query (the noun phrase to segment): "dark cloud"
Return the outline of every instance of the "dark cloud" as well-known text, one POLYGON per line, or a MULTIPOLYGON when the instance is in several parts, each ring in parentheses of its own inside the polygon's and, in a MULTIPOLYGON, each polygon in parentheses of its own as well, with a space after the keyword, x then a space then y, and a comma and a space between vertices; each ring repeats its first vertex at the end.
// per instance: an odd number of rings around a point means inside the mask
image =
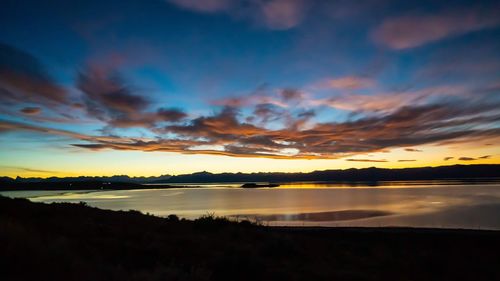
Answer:
POLYGON ((401 159, 403 160, 398 160, 398 162, 414 162, 418 160, 413 159, 401 159))
POLYGON ((180 7, 194 11, 208 13, 224 11, 228 10, 233 4, 231 3, 234 1, 226 0, 207 0, 203 1, 191 0, 167 0, 170 2, 179 6, 180 7))
POLYGON ((22 171, 38 173, 56 174, 60 173, 59 171, 45 170, 28 168, 26 167, 8 166, 0 166, 1 167, 5 169, 9 169, 22 171))
POLYGON ((345 159, 345 161, 356 162, 388 162, 387 160, 383 159, 345 159))
POLYGON ((175 109, 171 108, 169 109, 161 108, 155 112, 139 112, 135 114, 122 114, 114 118, 107 121, 110 126, 119 128, 134 127, 141 127, 153 129, 156 124, 163 122, 175 123, 180 121, 187 117, 187 114, 179 109, 175 109))
POLYGON ((405 148, 405 151, 412 152, 422 152, 422 150, 411 148, 405 148))
POLYGON ((468 157, 462 157, 458 158, 458 160, 463 161, 474 161, 482 159, 487 159, 491 158, 491 155, 484 155, 486 156, 476 157, 478 158, 468 157))
POLYGON ((476 158, 468 157, 461 157, 457 160, 464 161, 474 161, 478 160, 476 158))
MULTIPOLYGON (((162 122, 177 122, 188 116, 181 109, 170 108, 160 108, 155 111, 147 111, 151 105, 151 101, 138 93, 132 86, 128 85, 122 77, 116 72, 112 70, 106 70, 95 67, 89 67, 79 74, 77 81, 77 86, 83 93, 84 106, 90 116, 98 119, 106 123, 112 127, 140 127, 151 128, 162 122)), ((75 106, 81 106, 77 102, 75 106)))
POLYGON ((210 139, 214 143, 218 143, 219 140, 235 140, 246 137, 258 135, 267 131, 266 129, 257 127, 251 124, 241 123, 237 118, 238 111, 234 108, 230 107, 225 107, 221 112, 213 116, 207 117, 201 117, 194 119, 187 125, 174 125, 165 127, 166 131, 194 138, 205 137, 210 139))
POLYGON ((280 96, 285 102, 289 102, 296 101, 303 99, 303 95, 302 92, 296 89, 288 88, 287 88, 280 91, 280 96))
POLYGON ((72 146, 83 148, 89 149, 92 150, 99 150, 107 148, 109 148, 108 145, 104 144, 72 144, 72 146))
POLYGON ((444 161, 448 161, 449 160, 454 159, 454 157, 446 157, 445 156, 444 161))
POLYGON ((39 107, 25 107, 20 110, 20 111, 25 114, 30 115, 35 115, 40 113, 41 112, 41 108, 39 107))
POLYGON ((162 121, 175 122, 177 122, 187 117, 186 113, 179 109, 173 108, 160 108, 157 112, 158 119, 162 121))
POLYGON ((142 96, 134 94, 132 89, 124 83, 123 79, 116 73, 109 73, 106 71, 90 67, 79 73, 77 81, 77 87, 81 90, 84 95, 84 100, 89 113, 101 119, 108 117, 118 117, 124 115, 137 113, 145 109, 149 106, 149 101, 142 96))
POLYGON ((316 112, 313 110, 306 110, 308 111, 304 111, 297 114, 297 118, 292 118, 294 117, 289 116, 287 120, 287 127, 291 130, 299 131, 303 129, 307 123, 308 124, 316 115, 316 112))
POLYGON ((29 131, 52 135, 67 137, 80 140, 92 142, 111 140, 115 141, 118 138, 98 137, 88 136, 88 135, 72 132, 71 131, 55 129, 47 127, 12 121, 0 120, 0 130, 7 131, 29 131))
POLYGON ((298 114, 298 117, 301 118, 305 118, 309 119, 314 117, 316 116, 316 112, 313 110, 308 110, 303 112, 302 112, 298 114))
POLYGON ((6 44, 0 43, 0 92, 1 90, 0 100, 4 103, 29 102, 39 103, 52 106, 67 103, 67 92, 53 80, 39 61, 32 55, 14 47, 6 44))
POLYGON ((285 115, 285 111, 282 109, 272 104, 257 104, 254 109, 253 114, 253 116, 257 117, 258 120, 264 124, 267 123, 276 121, 283 117, 285 115))

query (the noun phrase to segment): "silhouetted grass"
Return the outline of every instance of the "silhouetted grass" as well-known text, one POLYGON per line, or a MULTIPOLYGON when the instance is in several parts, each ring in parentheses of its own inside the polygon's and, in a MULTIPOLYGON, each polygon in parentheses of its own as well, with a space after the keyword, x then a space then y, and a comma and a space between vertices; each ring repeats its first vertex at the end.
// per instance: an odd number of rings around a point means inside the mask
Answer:
POLYGON ((60 203, 56 204, 33 203, 23 199, 0 198, 0 280, 499 280, 500 248, 500 232, 491 231, 445 230, 394 228, 274 228, 257 225, 247 221, 238 222, 208 214, 194 221, 183 220, 174 215, 164 218, 142 214, 137 211, 108 211, 77 204, 60 203))

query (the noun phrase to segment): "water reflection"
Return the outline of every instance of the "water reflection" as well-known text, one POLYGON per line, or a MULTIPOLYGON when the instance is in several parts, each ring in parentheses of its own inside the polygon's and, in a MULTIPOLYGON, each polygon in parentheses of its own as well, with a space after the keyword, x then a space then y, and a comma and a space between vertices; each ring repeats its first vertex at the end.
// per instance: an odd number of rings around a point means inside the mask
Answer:
POLYGON ((311 213, 289 214, 282 214, 262 215, 258 214, 246 215, 240 215, 230 216, 238 219, 241 217, 250 220, 271 221, 269 222, 280 221, 297 221, 320 222, 339 221, 352 220, 375 217, 392 215, 393 213, 385 211, 373 210, 343 210, 341 211, 319 212, 311 213))
POLYGON ((77 202, 84 201, 93 206, 106 209, 123 210, 133 209, 162 216, 176 214, 181 217, 192 219, 208 213, 235 218, 250 218, 272 225, 359 226, 399 226, 481 228, 500 229, 500 183, 462 184, 446 185, 442 182, 425 185, 421 180, 417 182, 396 182, 375 186, 357 186, 352 188, 330 183, 305 183, 282 186, 278 188, 244 189, 229 185, 216 187, 135 190, 58 193, 37 194, 31 197, 32 201, 47 202, 77 202))
POLYGON ((61 193, 52 195, 43 195, 29 198, 34 201, 43 201, 41 202, 50 201, 54 201, 65 200, 71 201, 78 200, 82 201, 87 200, 95 200, 116 199, 120 199, 129 198, 131 195, 119 195, 101 192, 94 192, 86 193, 82 192, 78 193, 72 192, 65 193, 61 193))
MULTIPOLYGON (((319 181, 294 182, 288 183, 287 182, 277 183, 281 185, 277 188, 342 188, 348 187, 367 188, 380 187, 389 188, 389 187, 393 188, 426 187, 432 186, 467 185, 471 185, 500 184, 500 179, 496 178, 485 178, 483 179, 468 179, 428 180, 396 181, 327 181, 323 182, 319 181)), ((222 188, 240 188, 244 182, 237 182, 229 183, 173 183, 168 185, 183 187, 199 187, 222 188)), ((164 184, 146 184, 152 187, 164 184)), ((254 182, 257 184, 268 184, 268 182, 254 182)))

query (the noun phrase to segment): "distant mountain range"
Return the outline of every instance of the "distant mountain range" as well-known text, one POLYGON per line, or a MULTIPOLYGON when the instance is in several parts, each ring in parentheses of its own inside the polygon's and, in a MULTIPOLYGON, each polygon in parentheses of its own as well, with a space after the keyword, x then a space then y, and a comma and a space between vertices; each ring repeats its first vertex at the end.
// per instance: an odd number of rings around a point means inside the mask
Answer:
POLYGON ((215 174, 204 172, 183 175, 173 176, 167 179, 160 179, 152 182, 157 183, 207 183, 230 182, 286 182, 309 181, 380 181, 403 180, 423 180, 446 179, 498 178, 500 178, 500 164, 495 165, 461 165, 433 167, 393 169, 372 168, 337 170, 333 170, 315 171, 307 173, 225 173, 215 174))
POLYGON ((154 177, 130 177, 125 175, 106 177, 68 177, 60 178, 56 177, 46 178, 23 178, 19 177, 15 178, 4 177, 0 178, 0 188, 31 185, 41 186, 44 183, 58 183, 62 186, 68 186, 73 184, 76 186, 82 186, 78 183, 91 183, 99 184, 104 183, 111 184, 110 186, 117 186, 116 183, 127 183, 126 187, 133 188, 144 184, 201 183, 253 182, 271 182, 275 183, 286 182, 309 181, 362 181, 366 182, 404 180, 433 180, 456 179, 473 179, 500 178, 500 164, 491 164, 489 165, 460 165, 432 167, 393 169, 370 168, 356 169, 315 171, 307 173, 221 173, 215 174, 207 172, 201 172, 174 176, 166 175, 154 177))

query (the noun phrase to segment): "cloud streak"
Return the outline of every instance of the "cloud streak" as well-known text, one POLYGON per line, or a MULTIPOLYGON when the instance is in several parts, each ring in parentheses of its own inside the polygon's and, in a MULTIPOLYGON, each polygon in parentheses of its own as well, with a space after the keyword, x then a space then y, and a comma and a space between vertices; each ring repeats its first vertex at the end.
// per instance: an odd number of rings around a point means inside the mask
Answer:
POLYGON ((49 106, 54 106, 67 103, 68 97, 66 90, 57 84, 49 75, 39 60, 27 52, 6 44, 0 43, 0 102, 8 104, 12 104, 20 102, 31 102, 43 104, 49 106))
POLYGON ((58 171, 46 170, 36 169, 24 167, 10 166, 0 166, 1 167, 7 169, 9 169, 23 171, 36 173, 51 174, 57 174, 62 173, 58 171))
MULTIPOLYGON (((341 90, 341 94, 321 99, 314 97, 312 93, 293 88, 281 88, 270 90, 263 86, 246 96, 229 98, 212 101, 212 105, 223 106, 220 111, 210 115, 191 116, 182 109, 165 106, 158 107, 145 93, 126 80, 112 67, 89 65, 78 73, 76 87, 81 94, 78 109, 86 113, 89 118, 104 123, 103 134, 110 133, 105 129, 136 128, 146 129, 148 137, 92 136, 22 123, 4 121, 0 126, 1 131, 26 130, 70 137, 81 142, 74 142, 72 146, 93 151, 104 149, 175 152, 190 154, 207 154, 243 157, 255 157, 297 159, 338 159, 366 153, 382 151, 393 148, 403 148, 409 152, 421 152, 411 147, 427 144, 439 144, 489 140, 500 137, 500 111, 500 102, 493 94, 499 90, 486 84, 482 89, 469 89, 459 86, 445 86, 425 88, 413 91, 391 92, 370 95, 349 93, 355 90, 361 90, 378 85, 374 80, 355 76, 346 76, 328 80, 328 90, 341 90), (340 122, 329 120, 317 121, 317 109, 324 105, 355 112, 370 111, 370 113, 340 122)), ((42 106, 30 106, 20 109, 24 115, 33 118, 42 111, 42 106)), ((74 107, 75 102, 65 99, 64 105, 74 107)))
POLYGON ((348 158, 350 159, 345 159, 345 161, 354 162, 373 162, 377 163, 382 162, 388 162, 387 160, 383 159, 354 159, 348 158))
POLYGON ((196 0, 170 0, 168 1, 183 8, 195 11, 210 13, 211 12, 217 12, 224 11, 230 8, 232 1, 228 0, 206 0, 202 1, 196 0))
POLYGON ((490 159, 491 157, 491 155, 484 155, 486 156, 476 157, 478 158, 470 157, 461 157, 457 159, 460 161, 475 161, 483 159, 490 159))
MULTIPOLYGON (((154 138, 132 138, 91 136, 59 130, 49 129, 21 123, 4 122, 0 124, 1 130, 29 130, 43 133, 67 136, 85 142, 73 144, 77 147, 93 150, 107 149, 176 152, 191 154, 206 154, 245 157, 258 157, 286 159, 330 159, 343 158, 358 154, 383 151, 392 148, 444 143, 482 140, 500 137, 500 129, 494 125, 500 120, 499 104, 491 103, 487 105, 481 104, 438 104, 422 106, 408 106, 380 116, 365 117, 354 121, 322 123, 316 123, 305 129, 298 126, 288 126, 281 129, 270 129, 251 123, 245 122, 241 112, 237 108, 227 107, 214 115, 198 117, 178 124, 169 124, 153 129, 158 135, 154 138)), ((308 113, 305 118, 311 118, 308 113)), ((177 117, 184 117, 181 113, 177 117)), ((461 161, 468 161, 461 157, 461 161)))
POLYGON ((377 85, 376 81, 370 78, 357 76, 343 76, 345 77, 340 77, 328 79, 322 81, 318 83, 315 87, 321 89, 326 89, 347 90, 354 90, 371 88, 377 85))
POLYGON ((257 1, 235 0, 169 0, 167 1, 181 8, 196 12, 207 13, 226 13, 236 19, 244 19, 266 27, 273 30, 285 30, 293 28, 299 25, 304 19, 306 15, 307 6, 307 1, 303 0, 273 0, 257 1))
POLYGON ((457 11, 446 11, 438 14, 428 15, 412 15, 400 16, 387 19, 373 31, 372 36, 375 41, 380 44, 391 49, 399 50, 413 48, 417 47, 443 39, 461 35, 467 33, 497 26, 500 24, 500 14, 497 6, 482 10, 476 9, 468 9, 457 11))
POLYGON ((36 115, 40 113, 41 112, 41 108, 39 107, 25 107, 20 110, 20 111, 25 114, 30 115, 36 115))
POLYGON ((196 118, 184 125, 178 125, 166 126, 163 130, 200 145, 221 145, 225 149, 213 153, 229 155, 233 156, 239 154, 247 156, 252 155, 261 157, 318 158, 338 158, 361 153, 380 151, 387 148, 434 143, 457 140, 484 139, 500 135, 500 129, 496 128, 485 129, 474 128, 474 124, 481 125, 497 122, 500 118, 499 113, 491 115, 493 108, 480 106, 469 108, 465 108, 458 105, 453 107, 446 105, 428 105, 430 106, 405 107, 393 113, 378 117, 364 118, 356 121, 341 123, 319 123, 309 129, 301 130, 294 128, 271 130, 239 121, 237 117, 238 111, 232 108, 227 108, 213 116, 196 118), (488 116, 476 117, 483 112, 489 112, 488 116), (292 155, 283 151, 295 151, 292 155), (463 124, 467 124, 468 129, 463 129, 463 124))
POLYGON ((316 106, 324 105, 338 109, 359 112, 390 112, 405 106, 428 105, 432 100, 441 99, 462 99, 466 97, 470 99, 478 100, 482 99, 492 91, 489 86, 483 86, 473 89, 460 85, 436 86, 413 90, 408 89, 399 91, 378 91, 374 93, 367 94, 351 91, 347 88, 339 93, 334 92, 331 97, 311 99, 306 103, 316 106))

